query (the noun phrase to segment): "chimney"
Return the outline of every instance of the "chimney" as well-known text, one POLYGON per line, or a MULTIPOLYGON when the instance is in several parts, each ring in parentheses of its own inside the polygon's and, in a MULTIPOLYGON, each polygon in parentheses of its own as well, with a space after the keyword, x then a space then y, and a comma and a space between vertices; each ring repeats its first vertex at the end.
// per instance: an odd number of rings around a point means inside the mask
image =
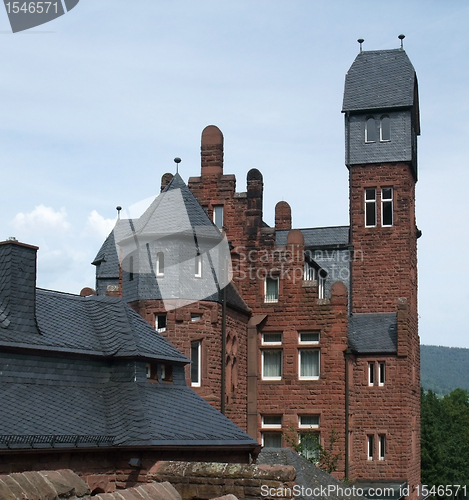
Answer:
POLYGON ((275 230, 290 230, 292 226, 291 212, 291 208, 289 204, 284 201, 279 201, 275 207, 275 230))
POLYGON ((223 135, 219 128, 213 125, 209 125, 203 130, 201 140, 201 176, 204 177, 208 175, 216 175, 218 176, 223 174, 223 146, 224 140, 223 135))
POLYGON ((38 247, 21 243, 14 239, 0 242, 0 327, 16 333, 29 333, 39 334, 36 319, 36 256, 38 247))

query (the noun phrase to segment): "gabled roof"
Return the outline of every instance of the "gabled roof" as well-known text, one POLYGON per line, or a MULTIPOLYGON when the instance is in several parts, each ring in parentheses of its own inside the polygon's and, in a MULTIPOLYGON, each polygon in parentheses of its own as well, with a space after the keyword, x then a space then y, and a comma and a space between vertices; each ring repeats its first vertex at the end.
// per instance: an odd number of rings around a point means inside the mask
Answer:
MULTIPOLYGON (((305 247, 314 247, 312 248, 342 245, 349 245, 349 226, 337 226, 335 227, 325 227, 300 229, 304 237, 305 243, 305 247)), ((276 246, 286 246, 289 230, 276 230, 276 246)))
POLYGON ((352 349, 359 353, 397 353, 397 313, 374 313, 372 314, 354 314, 349 317, 348 332, 349 344, 352 349))
POLYGON ((40 334, 19 335, 12 328, 0 329, 0 346, 20 347, 34 349, 80 353, 98 356, 129 357, 145 357, 184 363, 189 363, 188 359, 160 334, 155 331, 146 321, 119 298, 103 296, 92 296, 86 297, 47 290, 37 289, 36 296, 36 316, 40 334))
POLYGON ((405 107, 410 107, 414 105, 415 89, 417 82, 416 74, 412 63, 403 49, 364 51, 358 54, 346 76, 342 112, 405 107))

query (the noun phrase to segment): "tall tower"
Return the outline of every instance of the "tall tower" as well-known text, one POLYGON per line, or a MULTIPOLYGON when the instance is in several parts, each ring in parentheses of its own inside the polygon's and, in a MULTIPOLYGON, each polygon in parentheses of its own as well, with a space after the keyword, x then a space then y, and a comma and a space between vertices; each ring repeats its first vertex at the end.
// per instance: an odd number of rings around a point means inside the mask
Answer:
POLYGON ((350 353, 348 359, 349 384, 347 389, 349 399, 348 426, 348 476, 364 484, 378 480, 409 488, 407 498, 416 498, 420 479, 419 347, 417 305, 417 238, 419 234, 415 221, 415 186, 417 179, 417 137, 420 133, 417 77, 409 58, 402 48, 393 50, 361 51, 346 74, 343 107, 345 118, 345 159, 349 172, 350 200, 350 240, 353 250, 351 273, 349 336, 350 353))

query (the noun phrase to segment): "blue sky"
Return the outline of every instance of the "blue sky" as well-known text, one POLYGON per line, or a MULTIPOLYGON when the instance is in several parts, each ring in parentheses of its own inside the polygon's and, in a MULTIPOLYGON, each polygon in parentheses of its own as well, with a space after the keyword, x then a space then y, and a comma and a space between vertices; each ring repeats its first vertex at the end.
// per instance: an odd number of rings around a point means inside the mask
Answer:
POLYGON ((412 1, 210 0, 82 0, 71 12, 47 24, 22 33, 12 34, 5 11, 0 10, 0 129, 1 199, 0 240, 13 235, 23 242, 39 245, 38 286, 77 293, 85 286, 94 286, 94 267, 89 265, 114 222, 117 204, 126 207, 158 193, 162 173, 174 171, 173 157, 181 157, 180 173, 185 180, 200 172, 200 134, 205 125, 216 124, 225 136, 225 173, 237 174, 237 191, 244 191, 247 170, 257 167, 264 175, 264 219, 272 226, 274 205, 281 200, 290 202, 295 228, 348 224, 348 174, 344 162, 343 116, 341 110, 345 74, 359 51, 357 38, 364 38, 364 50, 399 48, 398 34, 405 33, 404 47, 418 73, 422 135, 419 139, 419 180, 417 186, 417 223, 424 235, 418 240, 420 337, 423 344, 469 347, 468 314, 469 293, 468 236, 467 232, 469 168, 467 159, 469 99, 466 86, 469 79, 469 3, 461 1, 412 1))

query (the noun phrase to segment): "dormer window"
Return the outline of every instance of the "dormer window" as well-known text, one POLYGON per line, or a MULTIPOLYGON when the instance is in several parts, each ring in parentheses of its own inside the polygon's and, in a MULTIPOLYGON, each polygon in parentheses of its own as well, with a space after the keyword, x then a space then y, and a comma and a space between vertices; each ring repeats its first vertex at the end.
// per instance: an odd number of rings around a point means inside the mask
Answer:
POLYGON ((385 115, 384 114, 381 118, 380 123, 380 141, 383 142, 389 142, 391 139, 391 135, 390 120, 389 116, 385 115))
POLYGON ((159 277, 163 277, 164 275, 164 253, 162 252, 158 252, 156 258, 156 276, 159 277))
POLYGON ((377 140, 377 131, 375 119, 372 117, 370 117, 366 119, 365 132, 365 142, 369 143, 372 142, 376 142, 377 140))
POLYGON ((196 255, 195 260, 195 266, 194 270, 195 272, 194 276, 198 278, 201 278, 202 276, 202 256, 200 255, 196 255))

